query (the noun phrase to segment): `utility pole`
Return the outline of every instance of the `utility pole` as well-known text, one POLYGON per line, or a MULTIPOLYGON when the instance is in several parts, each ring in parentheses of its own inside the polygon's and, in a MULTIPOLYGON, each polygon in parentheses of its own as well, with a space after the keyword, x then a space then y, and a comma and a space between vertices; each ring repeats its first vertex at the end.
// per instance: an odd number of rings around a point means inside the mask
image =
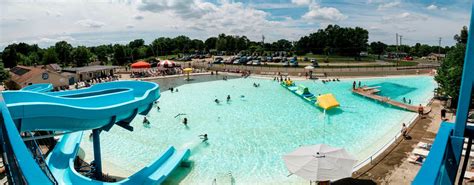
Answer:
POLYGON ((403 36, 402 35, 398 36, 400 37, 400 47, 402 44, 402 40, 403 36))
POLYGON ((398 51, 399 53, 398 47, 398 43, 399 39, 398 41, 399 37, 398 33, 396 33, 396 55, 398 59, 398 51))
POLYGON ((439 37, 439 43, 438 54, 441 54, 440 49, 441 51, 441 43, 442 39, 443 38, 439 37))

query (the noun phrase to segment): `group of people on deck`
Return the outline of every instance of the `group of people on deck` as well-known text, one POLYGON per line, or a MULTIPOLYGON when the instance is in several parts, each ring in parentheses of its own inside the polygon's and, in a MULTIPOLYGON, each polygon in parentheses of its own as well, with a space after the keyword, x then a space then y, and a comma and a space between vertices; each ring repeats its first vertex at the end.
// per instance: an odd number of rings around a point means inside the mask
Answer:
MULTIPOLYGON (((357 85, 356 81, 353 81, 353 84, 352 87, 354 91, 356 89, 356 85, 357 85)), ((358 81, 358 88, 361 88, 361 81, 358 81)))

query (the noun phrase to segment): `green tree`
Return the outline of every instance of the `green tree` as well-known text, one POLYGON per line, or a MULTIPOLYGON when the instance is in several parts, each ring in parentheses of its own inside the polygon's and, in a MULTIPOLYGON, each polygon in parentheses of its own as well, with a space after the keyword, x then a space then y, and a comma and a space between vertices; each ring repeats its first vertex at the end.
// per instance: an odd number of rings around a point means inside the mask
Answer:
POLYGON ((55 44, 55 47, 54 47, 58 57, 60 63, 64 65, 68 65, 71 61, 71 53, 73 49, 73 48, 70 44, 65 41, 60 41, 55 44))
MULTIPOLYGON (((435 77, 441 91, 446 95, 452 97, 452 105, 453 107, 457 106, 458 101, 462 75, 466 46, 467 41, 460 37, 454 38, 458 42, 455 47, 450 50, 447 54, 447 56, 439 68, 435 77)), ((460 35, 465 38, 467 38, 467 33, 463 33, 468 29, 464 27, 463 28, 460 35)))
POLYGON ((51 47, 47 49, 46 50, 43 56, 43 64, 47 64, 58 63, 59 61, 57 54, 54 47, 51 47))
POLYGON ((10 76, 8 72, 4 69, 4 64, 2 63, 0 63, 0 81, 3 82, 10 78, 10 76))
POLYGON ((468 34, 468 30, 467 26, 463 26, 462 30, 461 30, 460 34, 456 34, 454 37, 454 38, 458 43, 467 44, 468 34))
POLYGON ((129 47, 133 49, 138 48, 144 46, 144 42, 145 43, 143 39, 136 39, 134 40, 129 43, 129 47))
POLYGON ((4 64, 5 67, 10 68, 15 67, 17 64, 19 60, 19 57, 16 51, 16 48, 15 48, 10 45, 11 46, 7 46, 2 53, 2 60, 4 64))
POLYGON ((128 56, 127 58, 125 47, 119 44, 115 44, 113 47, 114 55, 113 54, 114 59, 113 61, 114 65, 119 65, 121 66, 126 64, 128 56))
POLYGON ((205 46, 207 50, 216 49, 216 45, 217 39, 216 37, 211 37, 205 40, 205 46))
POLYGON ((372 53, 378 55, 378 59, 380 59, 380 56, 384 53, 386 48, 387 48, 387 45, 384 43, 379 41, 377 42, 372 42, 370 45, 370 49, 372 53))
POLYGON ((219 51, 227 51, 227 42, 226 35, 224 34, 220 34, 217 39, 216 44, 216 49, 219 51))
POLYGON ((88 48, 84 46, 78 46, 78 47, 74 49, 72 53, 73 59, 75 62, 75 66, 79 67, 87 65, 90 61, 92 55, 91 54, 88 48))

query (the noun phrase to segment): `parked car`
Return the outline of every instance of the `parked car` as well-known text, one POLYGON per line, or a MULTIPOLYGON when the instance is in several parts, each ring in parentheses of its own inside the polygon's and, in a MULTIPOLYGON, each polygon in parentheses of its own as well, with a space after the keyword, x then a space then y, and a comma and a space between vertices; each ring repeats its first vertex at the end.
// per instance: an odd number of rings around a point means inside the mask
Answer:
POLYGON ((266 59, 268 62, 272 62, 273 61, 273 57, 272 56, 268 56, 267 58, 266 56, 266 59))
POLYGON ((243 57, 239 59, 239 63, 242 64, 244 64, 248 62, 248 59, 247 58, 249 57, 245 58, 247 57, 243 57))
POLYGON ((296 61, 294 62, 290 62, 290 66, 294 67, 298 67, 298 62, 296 61))
POLYGON ((252 63, 252 65, 261 65, 261 61, 259 60, 253 60, 252 63))
POLYGON ((221 64, 224 62, 222 60, 218 59, 216 60, 215 60, 211 63, 216 64, 221 64))
POLYGON ((245 64, 248 65, 252 65, 252 62, 254 61, 249 61, 245 64))
POLYGON ((311 59, 312 66, 315 67, 319 67, 319 65, 316 60, 317 59, 311 59))
POLYGON ((408 61, 412 61, 413 59, 414 58, 410 56, 406 56, 404 59, 408 61))
POLYGON ((289 65, 289 63, 290 62, 287 61, 283 62, 283 66, 286 67, 290 66, 289 65))
POLYGON ((278 63, 280 63, 282 60, 282 58, 280 57, 273 57, 273 62, 278 63))

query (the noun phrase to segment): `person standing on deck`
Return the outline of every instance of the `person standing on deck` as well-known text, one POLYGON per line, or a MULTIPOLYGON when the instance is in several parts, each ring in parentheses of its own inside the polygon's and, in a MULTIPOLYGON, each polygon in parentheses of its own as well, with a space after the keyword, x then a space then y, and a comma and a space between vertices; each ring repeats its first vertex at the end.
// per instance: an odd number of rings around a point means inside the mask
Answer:
POLYGON ((353 82, 353 86, 352 84, 353 90, 355 90, 356 86, 356 82, 354 80, 353 82))
POLYGON ((401 131, 402 135, 404 138, 408 138, 408 128, 407 128, 405 123, 403 123, 401 131))
POLYGON ((419 103, 418 112, 420 116, 423 116, 424 110, 423 106, 420 104, 419 103))

